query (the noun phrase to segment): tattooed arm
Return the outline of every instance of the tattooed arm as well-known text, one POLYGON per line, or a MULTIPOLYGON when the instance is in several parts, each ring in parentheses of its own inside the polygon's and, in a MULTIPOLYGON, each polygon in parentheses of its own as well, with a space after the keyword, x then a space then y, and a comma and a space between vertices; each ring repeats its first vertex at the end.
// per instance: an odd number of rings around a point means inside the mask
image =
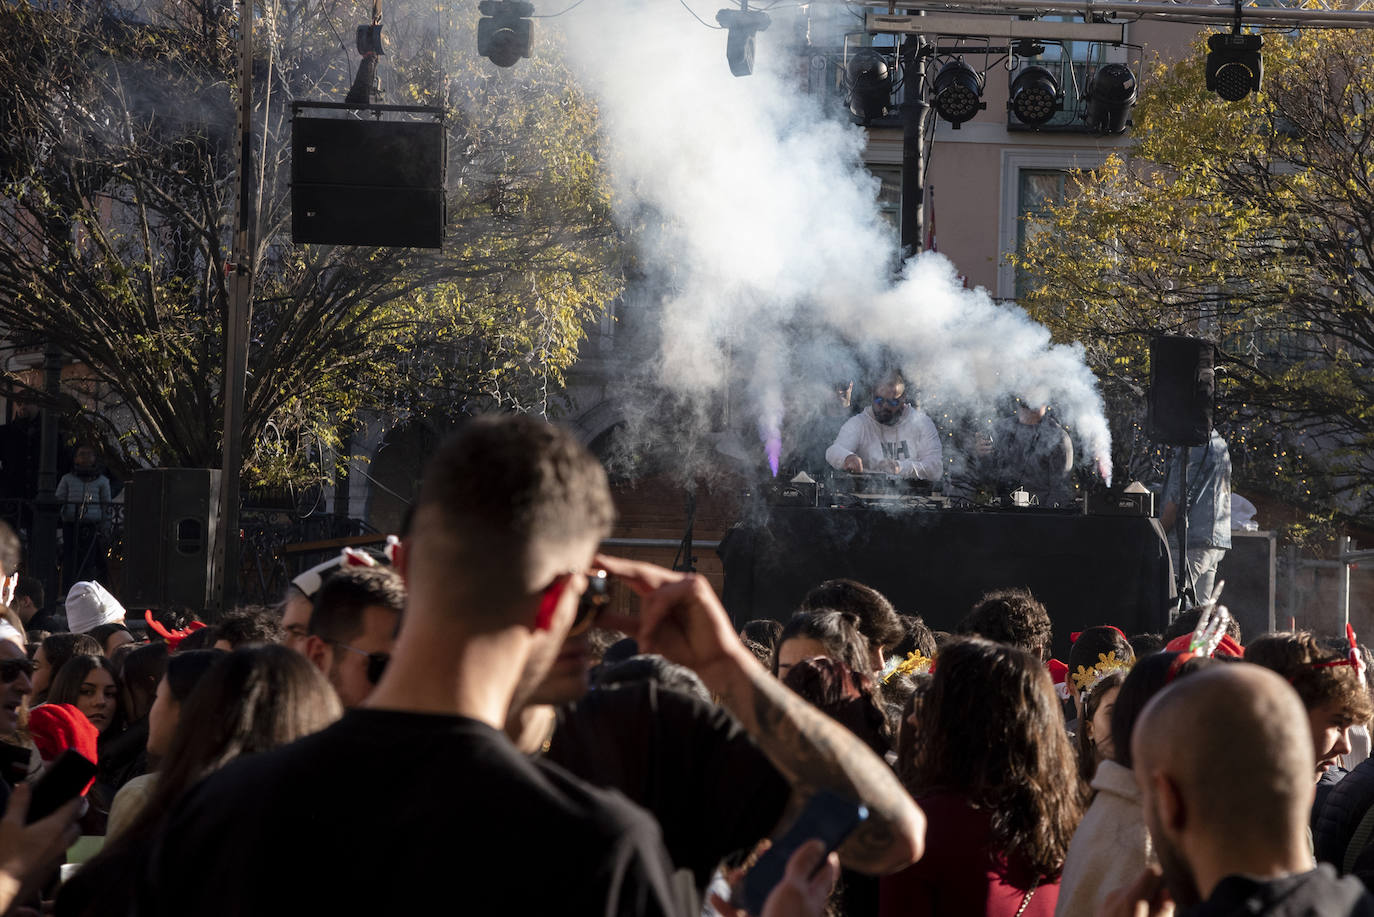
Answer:
POLYGON ((642 599, 641 616, 602 622, 637 637, 643 652, 655 652, 695 670, 793 786, 794 801, 803 801, 818 789, 826 789, 865 805, 871 815, 839 849, 844 866, 877 875, 895 872, 918 859, 924 849, 925 817, 884 761, 855 735, 765 672, 741 642, 709 584, 701 577, 678 573, 648 564, 601 556, 596 562, 636 591, 642 599))

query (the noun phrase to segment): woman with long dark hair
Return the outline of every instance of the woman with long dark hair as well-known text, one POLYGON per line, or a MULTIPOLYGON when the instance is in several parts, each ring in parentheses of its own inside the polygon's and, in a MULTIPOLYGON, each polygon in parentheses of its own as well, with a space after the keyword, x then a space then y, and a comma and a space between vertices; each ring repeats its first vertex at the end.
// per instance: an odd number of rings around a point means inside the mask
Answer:
POLYGON ((104 656, 75 655, 67 661, 55 678, 47 696, 47 703, 56 705, 67 704, 74 706, 97 730, 98 777, 86 796, 89 806, 81 821, 83 833, 103 835, 106 829, 106 818, 118 787, 118 774, 106 765, 107 752, 119 738, 125 728, 126 718, 122 708, 120 682, 114 664, 104 656))
POLYGON ((130 913, 136 877, 149 844, 184 793, 203 778, 240 756, 262 752, 315 732, 337 720, 342 712, 336 694, 318 670, 299 654, 279 645, 241 647, 217 661, 201 678, 184 705, 155 788, 145 806, 126 830, 64 885, 57 900, 57 915, 122 915, 130 913))
POLYGON ((68 660, 52 683, 47 699, 48 703, 73 705, 94 725, 101 735, 102 743, 117 734, 123 727, 122 706, 120 700, 120 683, 114 665, 104 656, 77 655, 68 660))
POLYGON ((120 788, 112 803, 107 826, 107 844, 130 825, 150 798, 158 777, 157 770, 167 755, 179 721, 182 708, 203 676, 225 654, 218 650, 193 650, 176 653, 164 659, 166 670, 156 684, 154 700, 148 714, 146 727, 143 731, 148 761, 154 770, 131 779, 120 788))
MULTIPOLYGON (((891 730, 876 694, 875 682, 868 674, 852 672, 844 663, 827 657, 814 657, 801 660, 791 667, 782 679, 784 684, 855 734, 879 756, 887 755, 893 746, 891 730)), ((878 878, 844 868, 834 896, 839 913, 852 917, 869 917, 878 911, 878 878)))
POLYGON ((1057 694, 1043 662, 1014 647, 974 638, 952 641, 941 650, 929 691, 917 707, 919 722, 910 770, 911 790, 927 816, 926 854, 918 863, 881 881, 880 914, 884 917, 957 914, 963 917, 1050 917, 1054 910, 1065 853, 1082 812, 1083 793, 1057 694))
POLYGON ((35 669, 33 677, 33 688, 32 707, 47 702, 47 694, 60 671, 71 658, 78 655, 100 656, 103 651, 98 641, 88 635, 64 632, 50 635, 43 640, 34 654, 35 669))
POLYGON ((1115 751, 1111 726, 1111 719, 1118 694, 1127 676, 1127 670, 1118 669, 1094 677, 1089 687, 1082 688, 1076 696, 1081 703, 1080 719, 1075 737, 1080 779, 1090 785, 1101 763, 1112 758, 1115 751))
POLYGON ((854 672, 842 662, 828 657, 813 657, 792 665, 781 681, 802 697, 845 726, 881 757, 892 750, 893 740, 892 731, 878 697, 875 681, 863 672, 854 672))
POLYGON ((811 610, 796 612, 782 628, 773 660, 773 673, 782 678, 791 666, 807 658, 826 657, 845 664, 851 671, 862 673, 869 670, 869 643, 859 629, 859 617, 853 613, 829 610, 811 610))

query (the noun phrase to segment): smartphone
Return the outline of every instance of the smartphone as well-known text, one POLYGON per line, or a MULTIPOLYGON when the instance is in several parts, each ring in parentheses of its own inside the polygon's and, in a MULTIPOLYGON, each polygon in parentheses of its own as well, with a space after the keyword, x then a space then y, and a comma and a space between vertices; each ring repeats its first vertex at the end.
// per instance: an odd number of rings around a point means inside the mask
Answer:
POLYGON ((27 823, 31 824, 51 814, 72 799, 82 794, 94 779, 98 770, 97 765, 73 749, 68 749, 60 755, 34 785, 27 816, 27 823))
POLYGON ((827 854, 837 848, 869 815, 867 807, 822 789, 811 797, 801 812, 788 828, 769 848, 746 875, 732 896, 732 904, 752 914, 760 914, 768 895, 782 879, 789 859, 799 846, 813 839, 820 839, 825 846, 827 854))
POLYGON ((576 616, 569 632, 569 636, 575 636, 584 632, 594 626, 598 617, 611 603, 609 575, 605 569, 597 569, 588 572, 588 587, 580 598, 576 616))

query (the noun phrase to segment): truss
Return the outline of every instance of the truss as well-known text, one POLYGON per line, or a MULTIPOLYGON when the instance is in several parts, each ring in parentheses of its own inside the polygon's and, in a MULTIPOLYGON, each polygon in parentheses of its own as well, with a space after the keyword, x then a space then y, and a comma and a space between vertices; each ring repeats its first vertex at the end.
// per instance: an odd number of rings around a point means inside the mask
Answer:
MULTIPOLYGON (((1007 17, 1008 22, 1030 23, 1019 17, 1055 15, 1081 16, 1085 24, 1150 20, 1201 24, 1234 23, 1238 13, 1245 26, 1289 29, 1296 28, 1374 28, 1374 0, 1240 0, 1239 4, 1230 0, 1183 0, 1179 2, 1123 0, 951 0, 947 2, 924 2, 887 5, 887 13, 874 11, 875 3, 857 4, 869 8, 867 19, 869 31, 890 32, 933 32, 937 29, 924 27, 917 21, 924 17, 898 14, 894 6, 899 5, 903 10, 920 9, 933 17, 966 16, 973 21, 989 21, 998 16, 1007 17)), ((1020 26, 997 26, 995 34, 1006 35, 1020 26)))

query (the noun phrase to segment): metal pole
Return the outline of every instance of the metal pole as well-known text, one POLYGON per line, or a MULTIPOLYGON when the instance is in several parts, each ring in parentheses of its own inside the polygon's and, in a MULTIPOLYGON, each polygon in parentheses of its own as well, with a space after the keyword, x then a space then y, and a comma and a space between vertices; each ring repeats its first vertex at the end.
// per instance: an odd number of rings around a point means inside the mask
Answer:
POLYGON ((1300 571, 1297 545, 1291 543, 1287 546, 1288 568, 1287 599, 1286 613, 1290 620, 1295 620, 1298 604, 1299 587, 1298 578, 1300 571))
POLYGON ((39 464, 30 557, 33 569, 44 583, 44 611, 54 608, 60 597, 61 585, 58 575, 57 533, 60 509, 55 496, 57 481, 57 458, 59 434, 57 413, 54 406, 60 394, 62 356, 57 346, 50 342, 45 348, 43 368, 46 402, 41 411, 39 464))
POLYGON ((1338 541, 1339 556, 1341 563, 1338 573, 1338 607, 1340 611, 1342 630, 1350 622, 1350 562, 1346 555, 1350 552, 1351 540, 1348 535, 1342 535, 1338 541))
POLYGON ((239 93, 237 103, 239 146, 238 169, 238 202, 232 248, 225 327, 224 402, 220 519, 218 538, 220 565, 213 573, 219 600, 216 604, 221 612, 233 607, 237 600, 239 555, 239 512, 244 408, 253 277, 254 196, 252 186, 252 34, 253 0, 239 0, 239 93))
POLYGON ((1267 537, 1268 569, 1268 587, 1267 628, 1270 633, 1276 630, 1276 606, 1277 572, 1276 536, 1271 532, 1267 537))
POLYGON ((903 45, 905 98, 901 105, 903 124, 903 149, 901 199, 901 243, 903 259, 912 257, 924 249, 924 204, 926 145, 926 132, 930 108, 924 99, 925 75, 931 49, 922 36, 907 40, 903 45))
POLYGON ((1187 559, 1188 549, 1188 516, 1190 508, 1187 473, 1190 456, 1190 448, 1186 446, 1177 447, 1179 455, 1179 478, 1180 482, 1179 501, 1176 519, 1176 530, 1179 549, 1178 569, 1177 574, 1180 612, 1199 603, 1200 599, 1195 595, 1190 566, 1187 559))

